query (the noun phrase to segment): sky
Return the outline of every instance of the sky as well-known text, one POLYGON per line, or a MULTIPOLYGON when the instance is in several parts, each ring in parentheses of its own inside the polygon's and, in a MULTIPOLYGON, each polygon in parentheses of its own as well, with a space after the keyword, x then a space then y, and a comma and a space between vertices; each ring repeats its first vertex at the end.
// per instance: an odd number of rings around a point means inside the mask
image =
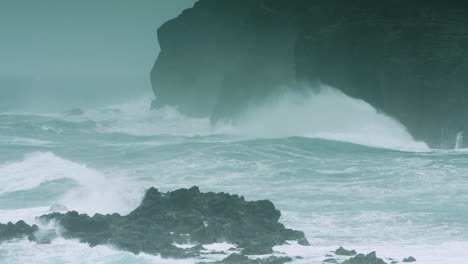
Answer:
POLYGON ((184 9, 192 6, 196 0, 0 0, 0 111, 2 106, 18 104, 19 97, 23 99, 19 104, 30 104, 34 101, 56 100, 63 101, 61 107, 67 106, 74 107, 81 103, 113 98, 150 91, 149 72, 159 52, 156 31, 164 22, 179 15, 184 9))

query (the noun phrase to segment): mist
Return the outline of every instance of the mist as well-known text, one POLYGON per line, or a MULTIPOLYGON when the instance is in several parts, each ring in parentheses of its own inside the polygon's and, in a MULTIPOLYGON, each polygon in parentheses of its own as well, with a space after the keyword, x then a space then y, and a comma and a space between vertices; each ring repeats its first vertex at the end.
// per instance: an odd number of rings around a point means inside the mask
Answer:
POLYGON ((77 107, 86 107, 124 101, 131 97, 152 96, 149 78, 149 72, 159 52, 156 31, 158 27, 166 21, 177 16, 185 9, 193 6, 195 0, 143 0, 139 1, 119 0, 110 0, 94 1, 90 0, 74 1, 48 0, 39 1, 29 0, 5 0, 0 3, 0 111, 62 111, 77 107))

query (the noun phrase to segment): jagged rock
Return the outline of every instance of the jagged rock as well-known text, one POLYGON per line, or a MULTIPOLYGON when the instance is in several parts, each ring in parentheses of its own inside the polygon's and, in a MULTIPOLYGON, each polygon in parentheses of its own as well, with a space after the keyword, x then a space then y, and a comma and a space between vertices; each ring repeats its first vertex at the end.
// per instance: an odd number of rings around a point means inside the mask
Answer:
POLYGON ((366 255, 362 254, 358 254, 358 255, 354 257, 349 259, 342 263, 343 264, 387 264, 386 262, 379 258, 378 259, 375 252, 372 252, 366 255))
POLYGON ((204 262, 198 263, 199 264, 282 264, 287 263, 292 261, 292 259, 288 257, 278 257, 272 256, 265 259, 251 259, 244 255, 238 254, 232 254, 227 257, 221 261, 208 263, 204 262))
POLYGON ((159 254, 165 257, 175 257, 184 258, 198 255, 200 248, 184 249, 176 247, 174 243, 182 244, 187 242, 205 244, 220 242, 228 242, 234 244, 243 249, 243 254, 265 254, 272 253, 272 246, 285 244, 287 240, 301 240, 306 241, 303 232, 287 229, 279 221, 280 213, 270 201, 245 201, 243 197, 221 193, 201 193, 197 186, 190 189, 182 189, 166 193, 162 193, 154 188, 148 190, 140 206, 129 214, 124 216, 118 214, 106 215, 97 214, 91 217, 77 212, 57 213, 41 216, 40 220, 46 222, 53 220, 63 227, 63 236, 67 238, 76 238, 93 246, 107 244, 111 244, 117 247, 137 254, 141 252, 152 254, 159 254))
POLYGON ((334 253, 337 255, 344 256, 353 256, 357 254, 358 253, 354 250, 347 250, 342 247, 338 248, 334 253))
POLYGON ((30 239, 34 239, 34 234, 37 230, 38 232, 38 227, 35 225, 30 226, 23 221, 19 221, 15 224, 14 224, 10 222, 6 224, 0 224, 0 242, 1 242, 17 238, 22 238, 27 237, 30 239))
POLYGON ((304 237, 305 238, 301 238, 297 240, 298 244, 304 246, 310 246, 310 244, 306 238, 304 237))
POLYGON ((339 262, 335 259, 333 258, 329 258, 327 259, 326 259, 322 262, 325 263, 329 263, 336 264, 339 262))
POLYGON ((410 256, 410 257, 403 259, 403 262, 416 262, 416 259, 414 257, 410 256))

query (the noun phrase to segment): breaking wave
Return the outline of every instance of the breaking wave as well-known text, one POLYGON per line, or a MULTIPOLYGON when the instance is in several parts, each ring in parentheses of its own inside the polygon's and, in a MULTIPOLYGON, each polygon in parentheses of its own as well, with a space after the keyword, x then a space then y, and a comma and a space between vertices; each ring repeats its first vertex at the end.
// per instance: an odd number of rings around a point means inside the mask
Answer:
POLYGON ((63 194, 58 203, 65 205, 69 209, 78 210, 82 212, 86 212, 91 214, 99 212, 109 213, 114 212, 126 212, 136 205, 141 197, 140 188, 135 188, 118 176, 111 179, 102 173, 96 170, 83 165, 61 158, 50 152, 38 152, 27 154, 23 160, 0 165, 0 195, 3 197, 8 194, 31 191, 48 184, 55 183, 54 188, 63 188, 62 192, 63 194), (70 185, 70 181, 74 183, 70 185))
POLYGON ((274 138, 293 137, 293 136, 325 139, 348 142, 367 146, 403 150, 429 150, 425 143, 415 141, 404 126, 394 119, 378 111, 363 100, 355 99, 334 88, 322 85, 317 93, 311 90, 299 92, 289 92, 270 98, 263 104, 250 107, 244 112, 232 128, 233 133, 261 138, 265 137, 274 138))
POLYGON ((150 99, 143 99, 129 103, 85 111, 83 115, 78 117, 67 117, 68 120, 91 120, 96 122, 98 131, 102 133, 121 133, 139 136, 168 135, 191 136, 230 135, 245 138, 274 138, 297 137, 319 138, 323 139, 348 142, 373 147, 412 151, 428 151, 428 146, 423 142, 416 142, 404 126, 396 120, 380 112, 364 101, 350 97, 336 89, 323 85, 318 92, 310 90, 299 92, 288 92, 269 98, 262 104, 250 106, 233 122, 211 125, 209 118, 190 118, 178 112, 176 107, 167 107, 156 110, 150 110, 150 99))

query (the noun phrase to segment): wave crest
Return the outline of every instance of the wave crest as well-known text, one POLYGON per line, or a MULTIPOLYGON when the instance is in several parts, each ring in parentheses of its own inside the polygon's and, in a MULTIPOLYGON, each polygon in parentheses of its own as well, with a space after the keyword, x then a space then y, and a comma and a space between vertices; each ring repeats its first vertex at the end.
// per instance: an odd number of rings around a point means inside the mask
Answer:
POLYGON ((231 128, 232 133, 262 138, 279 138, 297 136, 349 142, 374 147, 404 150, 428 150, 426 143, 415 141, 404 126, 396 120, 378 111, 369 104, 362 100, 351 98, 340 91, 331 87, 322 85, 317 93, 311 90, 296 92, 289 92, 269 98, 264 104, 253 106, 246 110, 231 128))
POLYGON ((23 160, 2 165, 0 165, 0 194, 4 194, 19 191, 27 191, 38 187, 42 184, 63 179, 71 180, 77 183, 79 187, 67 190, 64 190, 66 194, 57 202, 65 205, 70 209, 92 214, 99 212, 104 213, 119 212, 123 213, 128 211, 141 199, 140 189, 131 187, 134 185, 122 181, 125 179, 116 177, 111 179, 96 170, 89 168, 84 165, 73 162, 59 157, 50 152, 39 152, 27 154, 23 160))

